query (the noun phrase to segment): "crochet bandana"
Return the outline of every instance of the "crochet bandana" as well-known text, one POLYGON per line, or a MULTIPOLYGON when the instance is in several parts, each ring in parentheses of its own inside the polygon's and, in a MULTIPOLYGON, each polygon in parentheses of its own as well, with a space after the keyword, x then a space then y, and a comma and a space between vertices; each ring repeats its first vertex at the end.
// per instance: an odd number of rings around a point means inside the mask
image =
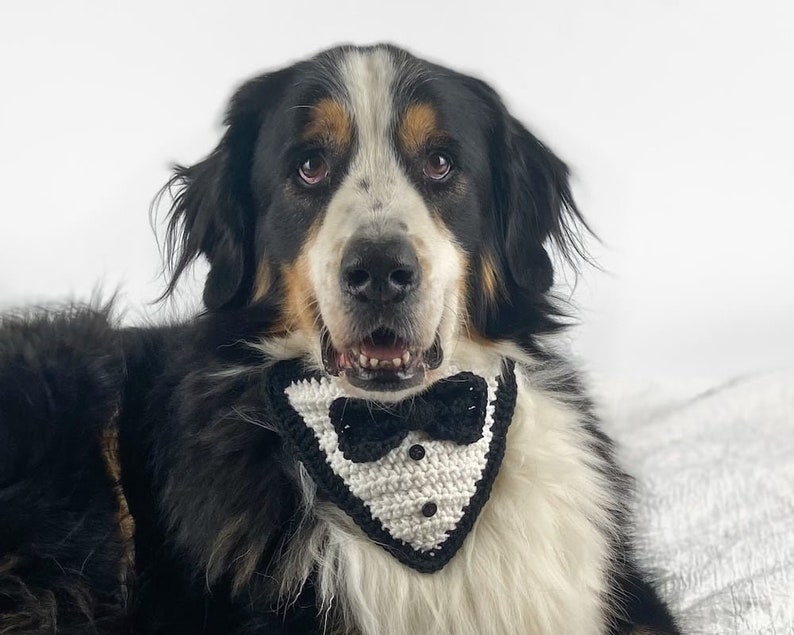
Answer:
POLYGON ((399 403, 380 404, 346 396, 339 378, 305 372, 299 362, 293 360, 277 364, 270 374, 268 389, 274 422, 285 441, 286 447, 305 467, 321 495, 338 506, 376 543, 405 565, 429 574, 443 568, 461 547, 489 496, 504 454, 507 430, 513 417, 516 395, 514 364, 506 361, 499 375, 483 377, 465 371, 438 381, 426 392, 399 403))

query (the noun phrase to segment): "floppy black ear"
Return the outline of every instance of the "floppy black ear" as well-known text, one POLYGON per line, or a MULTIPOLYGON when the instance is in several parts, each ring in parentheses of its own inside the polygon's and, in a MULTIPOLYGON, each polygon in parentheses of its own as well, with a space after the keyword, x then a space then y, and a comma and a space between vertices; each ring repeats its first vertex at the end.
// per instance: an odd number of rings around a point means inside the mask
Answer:
POLYGON ((495 91, 479 80, 469 79, 471 88, 485 108, 483 120, 488 121, 489 165, 491 179, 490 204, 491 214, 483 228, 484 234, 479 266, 474 272, 473 290, 469 298, 470 317, 481 334, 492 339, 508 339, 528 345, 536 334, 560 328, 560 311, 546 296, 554 281, 554 270, 548 249, 552 247, 575 268, 580 258, 588 261, 579 230, 589 231, 574 202, 568 180, 568 168, 558 157, 509 113, 495 91))
POLYGON ((533 293, 544 293, 552 286, 554 279, 553 267, 547 249, 551 243, 569 263, 574 264, 578 257, 586 258, 578 227, 588 228, 574 203, 569 184, 569 172, 566 164, 502 107, 501 111, 503 136, 496 136, 493 161, 494 175, 494 200, 501 230, 501 246, 508 275, 521 289, 533 293))
POLYGON ((250 293, 254 268, 253 242, 255 217, 250 184, 252 159, 259 131, 284 85, 283 72, 258 77, 242 86, 232 99, 225 118, 226 132, 217 147, 203 160, 191 166, 176 166, 173 175, 161 193, 169 193, 173 200, 169 213, 165 244, 166 259, 170 267, 170 275, 164 297, 172 294, 182 273, 201 254, 211 263, 202 298, 207 308, 213 310, 244 303, 250 293))

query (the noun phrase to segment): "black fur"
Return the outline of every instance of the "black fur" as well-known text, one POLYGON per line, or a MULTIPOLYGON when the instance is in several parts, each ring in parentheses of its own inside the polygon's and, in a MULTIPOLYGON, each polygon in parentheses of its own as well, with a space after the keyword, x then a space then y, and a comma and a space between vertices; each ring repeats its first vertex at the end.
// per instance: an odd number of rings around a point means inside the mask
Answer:
POLYGON ((120 583, 122 549, 117 519, 118 509, 111 482, 102 460, 101 437, 113 422, 123 384, 122 351, 102 312, 75 309, 62 312, 7 316, 0 323, 0 633, 124 633, 127 596, 120 583))
MULTIPOLYGON (((311 194, 283 182, 308 148, 295 143, 307 115, 299 106, 334 90, 332 62, 349 49, 343 48, 246 83, 232 99, 223 140, 203 162, 178 169, 168 186, 175 192, 166 245, 173 266, 166 296, 192 261, 203 254, 211 264, 203 295, 207 312, 184 325, 121 329, 108 322, 107 311, 80 309, 6 317, 0 325, 0 633, 124 633, 311 634, 342 627, 332 614, 327 625, 318 615, 311 580, 294 604, 279 607, 273 572, 300 516, 294 464, 285 456, 279 434, 260 425, 269 419, 268 404, 262 397, 262 356, 246 344, 282 324, 282 284, 278 267, 295 259, 313 222, 339 182, 311 194), (103 458, 102 435, 118 431, 124 500, 120 502, 103 458), (117 518, 124 503, 135 520, 134 571, 122 577, 126 544, 117 518), (257 269, 264 263, 272 268, 273 278, 265 296, 253 300, 257 269)), ((392 47, 392 53, 436 80, 409 86, 404 93, 433 101, 446 128, 463 132, 449 147, 465 170, 465 179, 427 194, 474 263, 485 254, 494 262, 502 288, 496 300, 481 293, 480 271, 473 269, 468 309, 474 331, 486 339, 514 341, 547 364, 561 364, 538 344, 537 335, 559 328, 560 317, 548 298, 554 271, 546 248, 553 242, 570 257, 583 253, 576 231, 583 223, 570 194, 565 164, 509 114, 495 93, 482 82, 418 60, 392 47)), ((678 633, 667 609, 633 563, 627 518, 621 512, 614 577, 615 601, 623 611, 608 635, 628 634, 641 624, 667 635, 678 633)), ((613 463, 609 441, 598 431, 574 374, 556 390, 581 401, 583 423, 610 468, 609 479, 625 485, 627 480, 613 463)), ((350 157, 341 153, 333 158, 342 169, 350 157)))
POLYGON ((233 97, 225 120, 227 131, 217 148, 204 160, 192 166, 176 166, 174 175, 162 193, 175 193, 168 226, 166 251, 172 266, 171 278, 165 293, 173 292, 176 282, 191 262, 203 254, 211 265, 204 292, 204 303, 211 311, 230 305, 239 305, 248 299, 254 268, 254 243, 255 235, 252 212, 255 203, 251 192, 252 164, 260 129, 278 104, 284 100, 284 90, 293 73, 289 68, 256 79, 245 84, 233 97))
POLYGON ((295 633, 283 624, 313 619, 313 612, 293 617, 276 614, 266 567, 282 539, 296 503, 286 475, 290 467, 280 464, 280 437, 249 422, 266 419, 261 398, 261 379, 256 373, 228 379, 213 378, 213 372, 226 368, 223 358, 213 355, 202 336, 209 324, 201 320, 195 327, 183 330, 129 330, 121 334, 128 360, 138 360, 135 369, 128 364, 129 378, 121 422, 125 490, 136 525, 136 567, 140 575, 135 623, 140 632, 243 633, 243 625, 254 618, 268 632, 295 633), (258 573, 235 587, 232 565, 249 552, 254 555, 258 573))

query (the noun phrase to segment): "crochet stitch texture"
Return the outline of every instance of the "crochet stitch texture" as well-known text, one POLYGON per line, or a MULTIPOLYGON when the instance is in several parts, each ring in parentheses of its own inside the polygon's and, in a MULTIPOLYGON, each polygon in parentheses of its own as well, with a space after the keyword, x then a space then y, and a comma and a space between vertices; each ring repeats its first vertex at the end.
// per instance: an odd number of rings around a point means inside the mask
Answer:
POLYGON ((268 391, 274 420, 294 457, 302 462, 317 486, 319 493, 343 509, 368 536, 408 567, 428 573, 440 570, 460 548, 489 496, 504 454, 506 435, 515 407, 516 387, 513 362, 505 362, 499 375, 481 378, 470 373, 460 373, 437 382, 426 392, 398 405, 365 402, 347 397, 338 378, 304 373, 299 362, 289 360, 273 367, 268 391), (377 426, 384 426, 384 435, 394 437, 394 426, 404 421, 405 427, 384 451, 368 453, 375 460, 350 459, 340 446, 339 421, 335 426, 330 413, 340 416, 347 401, 351 407, 345 418, 356 417, 355 427, 369 426, 377 437, 377 426), (447 419, 426 427, 455 431, 457 420, 475 411, 479 419, 479 432, 472 435, 469 421, 461 439, 432 438, 425 429, 427 421, 407 421, 399 417, 425 416, 432 411, 447 419), (443 405, 422 403, 434 399, 444 399, 443 405), (460 390, 464 381, 468 389, 460 390))

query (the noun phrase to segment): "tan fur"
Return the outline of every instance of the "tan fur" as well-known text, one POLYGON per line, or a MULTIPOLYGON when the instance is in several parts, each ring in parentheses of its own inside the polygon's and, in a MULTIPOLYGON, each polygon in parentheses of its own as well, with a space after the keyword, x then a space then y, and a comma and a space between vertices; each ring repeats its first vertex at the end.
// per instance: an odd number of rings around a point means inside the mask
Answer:
POLYGON ((294 263, 282 266, 281 272, 284 282, 284 305, 283 309, 285 334, 300 330, 305 333, 314 333, 316 329, 316 314, 314 297, 308 271, 308 263, 305 255, 301 255, 294 263))
POLYGON ((502 283, 499 276, 497 268, 490 254, 486 253, 481 256, 480 265, 480 272, 485 296, 489 303, 495 305, 502 297, 502 283))
POLYGON ((283 286, 283 294, 280 324, 273 328, 272 334, 282 336, 299 333, 313 337, 319 336, 319 317, 316 298, 311 281, 309 255, 316 242, 320 223, 316 223, 309 228, 306 237, 306 242, 297 258, 292 262, 281 266, 279 270, 283 286))
POLYGON ((272 281, 269 263, 263 260, 259 265, 257 269, 257 273, 255 279, 252 301, 255 302, 262 300, 267 294, 271 287, 272 281))
POLYGON ((411 104, 407 109, 400 124, 398 136, 401 145, 407 153, 416 154, 420 152, 430 143, 434 140, 443 137, 443 132, 439 129, 436 112, 432 106, 426 103, 411 104))
POLYGON ((134 566, 135 552, 134 544, 135 526, 134 520, 130 512, 121 481, 121 467, 119 453, 117 419, 118 415, 114 414, 111 424, 103 433, 100 441, 102 457, 106 472, 111 481, 118 507, 117 512, 117 525, 122 547, 122 557, 119 567, 119 577, 122 587, 126 590, 128 576, 132 571, 134 566))
POLYGON ((352 142, 353 130, 351 119, 344 105, 335 99, 329 98, 323 98, 312 108, 309 121, 304 131, 304 139, 324 142, 332 145, 338 149, 343 150, 350 146, 352 142))

